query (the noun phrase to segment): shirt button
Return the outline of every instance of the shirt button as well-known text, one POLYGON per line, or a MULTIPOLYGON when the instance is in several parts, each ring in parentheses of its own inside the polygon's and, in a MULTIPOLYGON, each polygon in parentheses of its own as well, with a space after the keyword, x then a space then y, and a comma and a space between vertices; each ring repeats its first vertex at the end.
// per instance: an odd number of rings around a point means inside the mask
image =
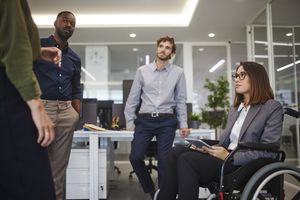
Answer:
POLYGON ((59 90, 61 90, 61 86, 59 86, 59 90))
POLYGON ((63 74, 59 74, 60 78, 62 75, 63 74))

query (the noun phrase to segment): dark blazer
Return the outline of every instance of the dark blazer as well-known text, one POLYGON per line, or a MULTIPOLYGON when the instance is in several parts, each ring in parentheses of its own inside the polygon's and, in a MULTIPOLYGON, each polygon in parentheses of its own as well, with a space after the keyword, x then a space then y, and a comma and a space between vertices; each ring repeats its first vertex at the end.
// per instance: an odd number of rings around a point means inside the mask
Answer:
MULTIPOLYGON (((273 144, 278 146, 280 148, 283 119, 283 109, 281 104, 277 101, 270 99, 266 103, 262 104, 252 105, 249 110, 244 122, 242 126, 239 138, 239 142, 255 142, 260 143, 273 144)), ((257 151, 245 151, 241 152, 237 152, 234 156, 234 165, 242 165, 252 160, 263 157, 273 157, 275 154, 265 152, 257 151)), ((229 145, 230 141, 229 137, 233 126, 239 114, 237 108, 231 107, 229 112, 226 126, 222 135, 221 135, 219 144, 227 148, 229 145)))

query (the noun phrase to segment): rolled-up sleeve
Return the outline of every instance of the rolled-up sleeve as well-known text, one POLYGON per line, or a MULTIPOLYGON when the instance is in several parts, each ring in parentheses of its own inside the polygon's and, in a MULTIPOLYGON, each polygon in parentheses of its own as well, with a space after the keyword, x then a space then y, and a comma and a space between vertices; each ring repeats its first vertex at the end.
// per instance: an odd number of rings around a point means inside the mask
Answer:
MULTIPOLYGON (((32 25, 31 29, 36 29, 36 27, 33 23, 28 6, 26 2, 21 5, 21 1, 13 0, 5 1, 7 0, 0 0, 0 42, 0 49, 1 63, 3 63, 6 69, 6 73, 8 77, 13 84, 19 92, 25 101, 32 99, 40 95, 40 91, 38 83, 35 76, 33 72, 33 62, 34 56, 33 49, 33 44, 31 40, 36 40, 35 42, 39 44, 39 38, 34 38, 39 35, 30 35, 28 30, 27 25, 32 25), (22 9, 22 6, 25 6, 25 9, 22 9), (25 18, 28 14, 30 17, 25 18), (24 10, 27 11, 24 14, 24 10)), ((32 33, 32 30, 29 31, 32 33)))
POLYGON ((186 98, 186 82, 184 73, 182 72, 176 85, 175 94, 176 109, 178 121, 179 121, 179 127, 182 128, 186 128, 188 127, 187 122, 187 117, 186 98))

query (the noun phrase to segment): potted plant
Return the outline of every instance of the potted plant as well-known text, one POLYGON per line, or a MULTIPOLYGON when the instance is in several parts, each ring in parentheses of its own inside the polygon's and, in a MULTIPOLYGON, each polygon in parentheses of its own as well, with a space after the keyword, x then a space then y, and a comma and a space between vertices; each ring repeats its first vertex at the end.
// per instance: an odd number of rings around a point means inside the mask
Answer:
POLYGON ((198 129, 200 125, 200 122, 201 118, 199 113, 191 113, 190 117, 190 121, 191 121, 190 127, 194 129, 198 129))
POLYGON ((221 76, 216 80, 218 81, 214 82, 208 79, 206 79, 206 84, 205 82, 204 88, 208 89, 211 93, 208 97, 208 102, 209 103, 205 104, 205 108, 202 108, 202 120, 200 121, 207 123, 211 128, 215 129, 216 137, 218 140, 218 135, 217 131, 221 128, 225 128, 227 117, 228 110, 230 105, 228 93, 229 93, 229 83, 225 77, 221 76))

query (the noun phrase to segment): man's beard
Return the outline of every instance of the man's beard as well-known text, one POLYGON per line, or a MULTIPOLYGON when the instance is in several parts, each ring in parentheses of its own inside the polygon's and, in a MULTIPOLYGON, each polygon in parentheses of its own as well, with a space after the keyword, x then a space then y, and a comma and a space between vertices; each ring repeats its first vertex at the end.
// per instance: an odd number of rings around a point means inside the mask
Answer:
POLYGON ((65 33, 64 30, 62 30, 58 29, 57 32, 58 35, 62 41, 66 41, 72 36, 73 32, 70 31, 70 33, 65 33))
POLYGON ((160 57, 158 53, 157 56, 160 60, 165 61, 169 60, 170 58, 171 60, 171 54, 165 57, 160 57))

